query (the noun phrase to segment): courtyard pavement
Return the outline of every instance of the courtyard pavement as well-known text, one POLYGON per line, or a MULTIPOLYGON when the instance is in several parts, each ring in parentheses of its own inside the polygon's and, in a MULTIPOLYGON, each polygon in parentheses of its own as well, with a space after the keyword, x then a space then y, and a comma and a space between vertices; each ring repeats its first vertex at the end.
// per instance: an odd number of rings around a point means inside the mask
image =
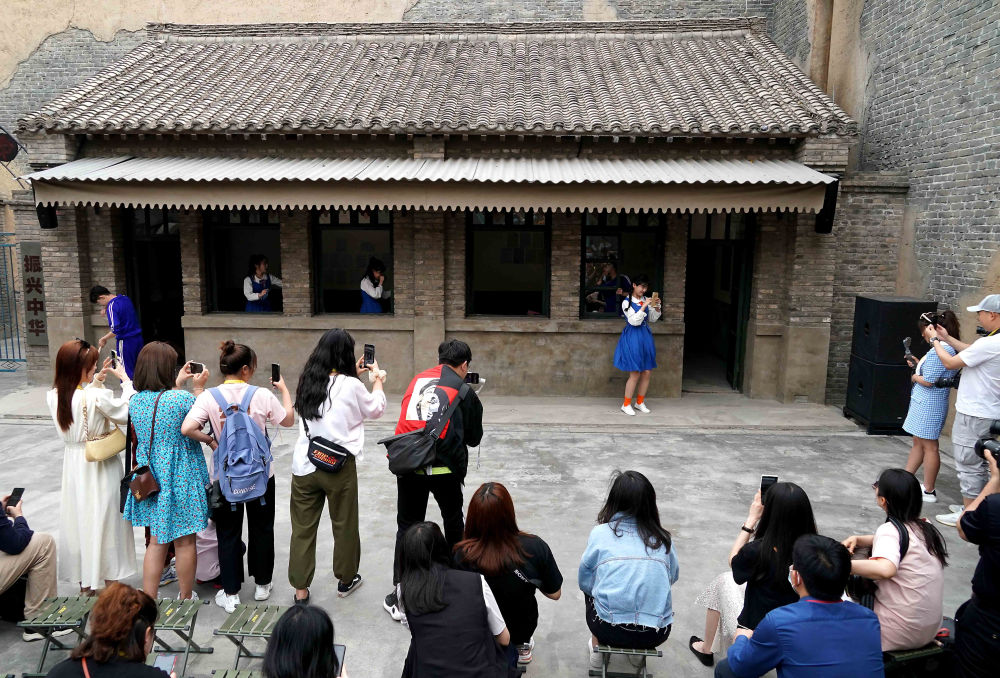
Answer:
MULTIPOLYGON (((529 676, 563 677, 587 675, 584 640, 588 635, 576 578, 579 559, 606 493, 611 470, 633 468, 646 474, 656 486, 662 522, 672 533, 680 564, 680 579, 673 592, 675 623, 661 659, 651 660, 651 671, 660 676, 705 678, 712 674, 687 651, 687 638, 704 630, 704 610, 694 606, 695 597, 726 565, 726 557, 763 472, 800 484, 811 497, 820 532, 837 538, 873 531, 884 518, 875 504, 870 484, 883 468, 904 465, 909 443, 903 438, 866 436, 831 407, 751 401, 738 395, 693 395, 670 401, 650 401, 654 414, 629 419, 617 412, 616 402, 599 399, 500 398, 483 393, 487 431, 479 455, 472 449, 466 496, 483 481, 502 481, 513 495, 520 527, 547 540, 564 575, 563 598, 554 602, 539 596, 540 618, 529 676)), ((391 565, 395 523, 395 482, 375 441, 391 430, 399 409, 394 403, 382 421, 369 423, 364 459, 359 465, 363 587, 347 599, 337 599, 330 568, 332 538, 325 518, 318 539, 318 569, 311 599, 332 614, 338 641, 347 645, 346 665, 352 678, 399 676, 409 640, 408 632, 385 613, 380 602, 391 587, 391 565)), ((30 389, 4 379, 0 401, 0 490, 25 485, 24 511, 33 529, 55 533, 58 529, 61 447, 46 412, 37 408, 44 389, 30 389)), ((286 581, 289 529, 288 505, 291 432, 283 429, 275 439, 278 502, 274 604, 290 604, 292 592, 286 581)), ((978 558, 975 547, 961 541, 953 529, 942 527, 952 554, 946 573, 944 612, 949 615, 969 596, 971 575, 978 558)), ((212 602, 201 610, 196 641, 215 648, 215 654, 193 657, 187 673, 204 676, 233 664, 234 646, 211 633, 226 617, 212 602)), ((0 622, 0 673, 32 668, 41 648, 39 643, 23 643, 13 625, 0 622)), ((944 511, 946 503, 960 500, 953 463, 945 450, 939 484, 940 505, 925 505, 925 516, 944 511)), ((244 584, 242 600, 252 601, 253 582, 244 584)), ((199 586, 201 598, 214 599, 215 590, 199 586)), ((176 583, 162 589, 161 596, 177 596, 176 583)), ((60 581, 60 594, 73 594, 74 586, 60 581)), ((142 558, 141 530, 136 530, 137 558, 142 558)), ((427 518, 441 521, 433 501, 427 518)), ((47 666, 66 655, 56 652, 47 666)), ((138 586, 138 574, 127 581, 138 586)))

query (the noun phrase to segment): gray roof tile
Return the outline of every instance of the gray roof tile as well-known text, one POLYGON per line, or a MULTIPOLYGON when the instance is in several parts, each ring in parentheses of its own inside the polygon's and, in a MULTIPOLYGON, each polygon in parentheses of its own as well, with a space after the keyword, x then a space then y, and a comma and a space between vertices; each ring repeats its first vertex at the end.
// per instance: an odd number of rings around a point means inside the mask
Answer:
POLYGON ((149 25, 150 40, 98 75, 19 121, 21 131, 45 130, 56 133, 260 133, 269 132, 480 133, 656 135, 741 135, 856 134, 858 125, 807 78, 766 35, 760 18, 641 22, 514 24, 279 24, 223 26, 149 25))

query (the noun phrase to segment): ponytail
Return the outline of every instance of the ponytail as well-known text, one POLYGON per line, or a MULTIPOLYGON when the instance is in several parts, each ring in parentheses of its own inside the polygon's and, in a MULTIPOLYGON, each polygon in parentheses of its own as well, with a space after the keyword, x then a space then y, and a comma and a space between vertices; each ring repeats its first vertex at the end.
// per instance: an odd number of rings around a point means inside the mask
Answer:
POLYGON ((257 357, 254 351, 246 345, 238 344, 231 340, 226 340, 220 346, 220 372, 224 375, 231 375, 238 374, 243 367, 248 367, 252 370, 255 370, 257 365, 257 357))

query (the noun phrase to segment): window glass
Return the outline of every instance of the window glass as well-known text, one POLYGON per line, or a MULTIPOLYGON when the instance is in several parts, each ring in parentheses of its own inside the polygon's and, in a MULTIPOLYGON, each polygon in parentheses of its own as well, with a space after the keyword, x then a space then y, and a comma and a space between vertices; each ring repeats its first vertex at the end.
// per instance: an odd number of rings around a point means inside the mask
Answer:
POLYGON ((623 314, 621 307, 629 288, 630 279, 642 273, 650 277, 650 291, 662 292, 665 223, 663 215, 652 213, 598 213, 588 212, 583 217, 581 301, 581 318, 616 317, 623 314))
POLYGON ((275 283, 271 285, 264 300, 255 306, 248 306, 248 300, 244 293, 244 282, 248 276, 250 257, 262 255, 267 258, 269 276, 281 280, 280 240, 278 213, 254 209, 232 210, 204 210, 207 273, 210 311, 225 312, 255 311, 260 312, 282 312, 281 287, 275 283))
POLYGON ((522 212, 492 212, 472 211, 467 214, 467 315, 481 315, 548 316, 549 306, 550 215, 546 213, 522 212))
POLYGON ((392 313, 392 212, 388 210, 340 210, 334 214, 324 211, 316 213, 313 242, 314 260, 314 275, 316 288, 315 301, 317 313, 392 313), (379 260, 385 267, 381 298, 366 300, 361 289, 361 283, 371 258, 379 260))

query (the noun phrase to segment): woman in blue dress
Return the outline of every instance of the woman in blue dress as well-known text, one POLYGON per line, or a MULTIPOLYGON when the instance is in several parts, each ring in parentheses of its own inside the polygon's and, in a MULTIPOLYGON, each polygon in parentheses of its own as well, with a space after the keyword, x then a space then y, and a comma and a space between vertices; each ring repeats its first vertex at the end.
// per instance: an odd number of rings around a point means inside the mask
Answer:
POLYGON ((167 550, 172 541, 176 555, 176 567, 181 599, 196 597, 192 590, 195 581, 196 555, 196 533, 207 527, 208 511, 206 488, 209 483, 208 469, 200 444, 181 433, 181 424, 195 401, 195 396, 180 387, 190 378, 196 394, 203 390, 209 374, 207 369, 193 376, 187 363, 174 379, 177 352, 165 342, 152 342, 144 347, 138 356, 134 386, 138 392, 129 400, 129 415, 136 434, 136 461, 139 466, 149 465, 160 488, 160 492, 139 502, 129 493, 123 516, 135 526, 150 527, 151 538, 145 554, 143 566, 143 590, 156 599, 167 550))
POLYGON ((385 264, 375 257, 371 257, 360 285, 361 295, 361 304, 360 313, 383 313, 383 308, 380 300, 384 297, 383 287, 385 276, 385 264))
POLYGON ((645 297, 649 284, 648 276, 640 273, 632 282, 630 296, 621 304, 627 322, 621 334, 614 356, 614 366, 618 369, 629 373, 625 388, 624 402, 621 409, 625 414, 632 416, 636 414, 635 409, 646 414, 650 411, 644 403, 644 399, 649 383, 652 369, 656 368, 656 355, 654 339, 649 324, 660 318, 660 299, 654 301, 645 297), (632 407, 631 400, 638 386, 638 392, 635 408, 632 407))
MULTIPOLYGON (((955 376, 956 370, 947 370, 932 347, 919 362, 910 355, 906 360, 915 371, 911 378, 913 385, 908 413, 903 425, 904 430, 914 437, 905 470, 913 474, 924 465, 923 502, 933 503, 937 501, 935 485, 940 463, 938 440, 948 411, 950 388, 935 388, 934 383, 938 378, 955 376)), ((921 333, 928 345, 938 340, 930 314, 922 314, 917 322, 921 333)), ((952 337, 959 337, 960 326, 956 315, 948 309, 941 314, 941 324, 952 337)), ((946 343, 942 342, 943 349, 954 356, 956 351, 946 343)))
POLYGON ((282 279, 268 273, 269 262, 265 255, 256 254, 250 256, 248 264, 248 273, 243 284, 243 292, 246 299, 245 312, 268 312, 272 310, 270 293, 273 286, 282 287, 282 279))

